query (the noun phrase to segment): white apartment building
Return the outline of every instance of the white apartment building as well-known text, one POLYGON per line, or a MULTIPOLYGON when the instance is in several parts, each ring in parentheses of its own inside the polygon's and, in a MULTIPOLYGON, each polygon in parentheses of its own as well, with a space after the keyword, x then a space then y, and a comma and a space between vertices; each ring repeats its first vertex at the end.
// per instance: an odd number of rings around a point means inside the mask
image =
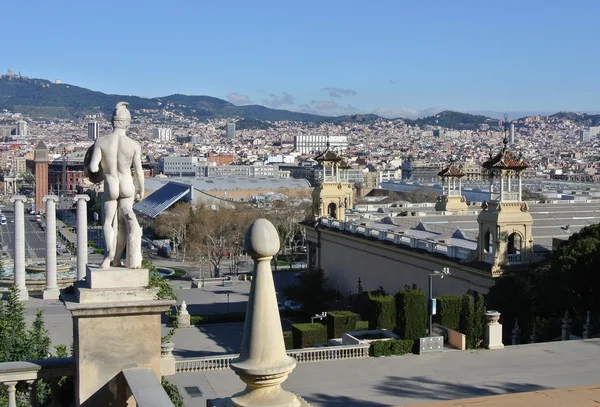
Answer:
POLYGON ((88 138, 92 140, 96 140, 98 138, 99 134, 99 123, 96 121, 90 121, 87 126, 88 136, 88 138))
POLYGON ((169 128, 154 128, 153 133, 154 139, 162 142, 166 142, 171 140, 172 138, 172 130, 169 128))
POLYGON ((163 174, 167 176, 188 176, 195 177, 196 175, 197 169, 200 161, 198 157, 182 156, 173 156, 171 157, 166 157, 161 160, 161 169, 163 174))
POLYGON ((22 120, 17 122, 16 134, 22 136, 26 136, 28 135, 28 131, 27 122, 22 120))
POLYGON ((279 167, 270 165, 217 165, 219 166, 211 165, 202 165, 197 168, 198 177, 243 177, 247 178, 270 177, 279 177, 279 167))
POLYGON ((324 151, 327 147, 327 143, 329 143, 329 149, 343 154, 346 151, 348 144, 347 136, 308 135, 296 135, 294 138, 294 150, 302 154, 315 154, 324 151))

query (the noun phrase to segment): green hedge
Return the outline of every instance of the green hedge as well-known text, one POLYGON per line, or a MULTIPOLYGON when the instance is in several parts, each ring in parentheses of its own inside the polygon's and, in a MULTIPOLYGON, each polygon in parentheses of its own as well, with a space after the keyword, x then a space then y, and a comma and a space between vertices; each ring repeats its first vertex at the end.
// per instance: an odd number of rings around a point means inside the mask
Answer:
POLYGON ((285 347, 286 350, 293 349, 294 349, 293 342, 292 332, 290 331, 287 331, 283 332, 283 335, 285 347))
POLYGON ((369 330, 369 322, 367 321, 357 321, 356 324, 355 331, 369 330))
POLYGON ((327 333, 328 339, 337 338, 341 338, 343 333, 353 331, 356 329, 356 324, 358 315, 356 313, 349 311, 333 311, 327 313, 326 321, 327 327, 327 333))
POLYGON ((404 339, 411 340, 416 340, 427 335, 428 316, 426 295, 421 289, 409 289, 401 291, 396 294, 396 314, 397 318, 396 323, 399 336, 404 339))
POLYGON ((472 349, 476 347, 477 340, 475 337, 476 334, 475 329, 475 314, 474 310, 473 297, 467 294, 462 297, 462 307, 459 328, 460 332, 466 336, 466 341, 467 349, 472 349))
POLYGON ((382 356, 403 355, 408 353, 412 353, 415 345, 415 340, 399 339, 391 339, 389 340, 382 340, 371 342, 369 350, 370 357, 371 356, 377 357, 382 356))
POLYGON ((434 317, 434 321, 439 324, 450 329, 458 331, 460 323, 460 317, 462 306, 462 296, 456 295, 443 295, 437 297, 436 314, 434 317))
POLYGON ((244 322, 246 314, 245 312, 231 312, 233 313, 228 313, 205 315, 194 315, 190 316, 190 321, 191 325, 199 325, 219 323, 223 323, 244 322))
POLYGON ((396 306, 394 297, 390 296, 379 296, 369 293, 368 312, 369 329, 383 329, 394 330, 396 323, 396 306))
POLYGON ((485 304, 485 300, 482 294, 477 293, 475 297, 474 304, 474 333, 476 345, 483 339, 484 334, 485 314, 486 308, 485 304))
POLYGON ((313 347, 319 344, 327 343, 327 330, 324 325, 317 323, 302 323, 300 324, 293 324, 292 329, 293 345, 294 349, 300 349, 309 347, 313 347))

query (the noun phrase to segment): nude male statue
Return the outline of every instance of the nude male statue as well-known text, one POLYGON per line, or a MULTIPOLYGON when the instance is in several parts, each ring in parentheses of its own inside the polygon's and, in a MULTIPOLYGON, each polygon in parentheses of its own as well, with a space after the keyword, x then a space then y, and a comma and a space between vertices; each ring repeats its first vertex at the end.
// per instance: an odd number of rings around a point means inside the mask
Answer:
POLYGON ((116 106, 112 119, 113 132, 106 136, 100 137, 95 141, 87 169, 91 179, 104 180, 103 206, 104 212, 104 221, 103 230, 106 246, 106 253, 100 268, 105 269, 111 266, 121 266, 121 257, 126 248, 126 266, 130 268, 141 268, 141 230, 132 208, 134 203, 140 201, 144 195, 144 179, 141 161, 141 145, 127 136, 126 132, 131 120, 127 102, 119 102, 116 106), (135 176, 135 184, 131 172, 132 165, 135 176))

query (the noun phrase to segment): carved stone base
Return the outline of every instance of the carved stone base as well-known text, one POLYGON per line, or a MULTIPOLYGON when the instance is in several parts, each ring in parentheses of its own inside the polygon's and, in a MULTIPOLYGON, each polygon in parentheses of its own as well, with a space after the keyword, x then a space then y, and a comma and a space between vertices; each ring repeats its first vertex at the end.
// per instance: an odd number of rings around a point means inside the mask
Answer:
POLYGON ((435 207, 436 211, 442 211, 455 212, 469 209, 467 205, 466 200, 463 196, 442 196, 440 201, 436 202, 435 207))
POLYGON ((75 286, 75 292, 70 294, 63 291, 62 295, 66 306, 73 316, 73 336, 74 356, 77 365, 76 386, 76 405, 83 406, 109 405, 121 407, 127 406, 129 394, 115 394, 115 380, 119 380, 121 371, 127 368, 138 367, 151 368, 159 379, 161 375, 161 313, 172 307, 173 301, 155 299, 157 289, 146 288, 148 281, 148 271, 143 269, 131 269, 123 268, 103 270, 88 267, 86 280, 77 282, 75 286))

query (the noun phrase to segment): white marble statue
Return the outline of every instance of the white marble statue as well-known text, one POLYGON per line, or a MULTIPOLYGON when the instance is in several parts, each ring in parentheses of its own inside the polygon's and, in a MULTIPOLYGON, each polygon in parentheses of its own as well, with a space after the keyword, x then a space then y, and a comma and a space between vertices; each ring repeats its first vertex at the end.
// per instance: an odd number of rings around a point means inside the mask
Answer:
POLYGON ((121 266, 121 256, 126 249, 126 267, 133 268, 141 268, 141 230, 132 208, 134 203, 140 201, 144 195, 144 177, 141 162, 141 145, 127 136, 126 132, 131 120, 130 113, 127 108, 128 102, 119 102, 116 106, 112 119, 113 132, 107 136, 99 137, 92 147, 87 172, 94 182, 104 181, 103 205, 104 219, 103 229, 106 246, 106 253, 100 268, 105 269, 111 266, 121 266), (132 166, 135 177, 135 183, 132 175, 132 166))

